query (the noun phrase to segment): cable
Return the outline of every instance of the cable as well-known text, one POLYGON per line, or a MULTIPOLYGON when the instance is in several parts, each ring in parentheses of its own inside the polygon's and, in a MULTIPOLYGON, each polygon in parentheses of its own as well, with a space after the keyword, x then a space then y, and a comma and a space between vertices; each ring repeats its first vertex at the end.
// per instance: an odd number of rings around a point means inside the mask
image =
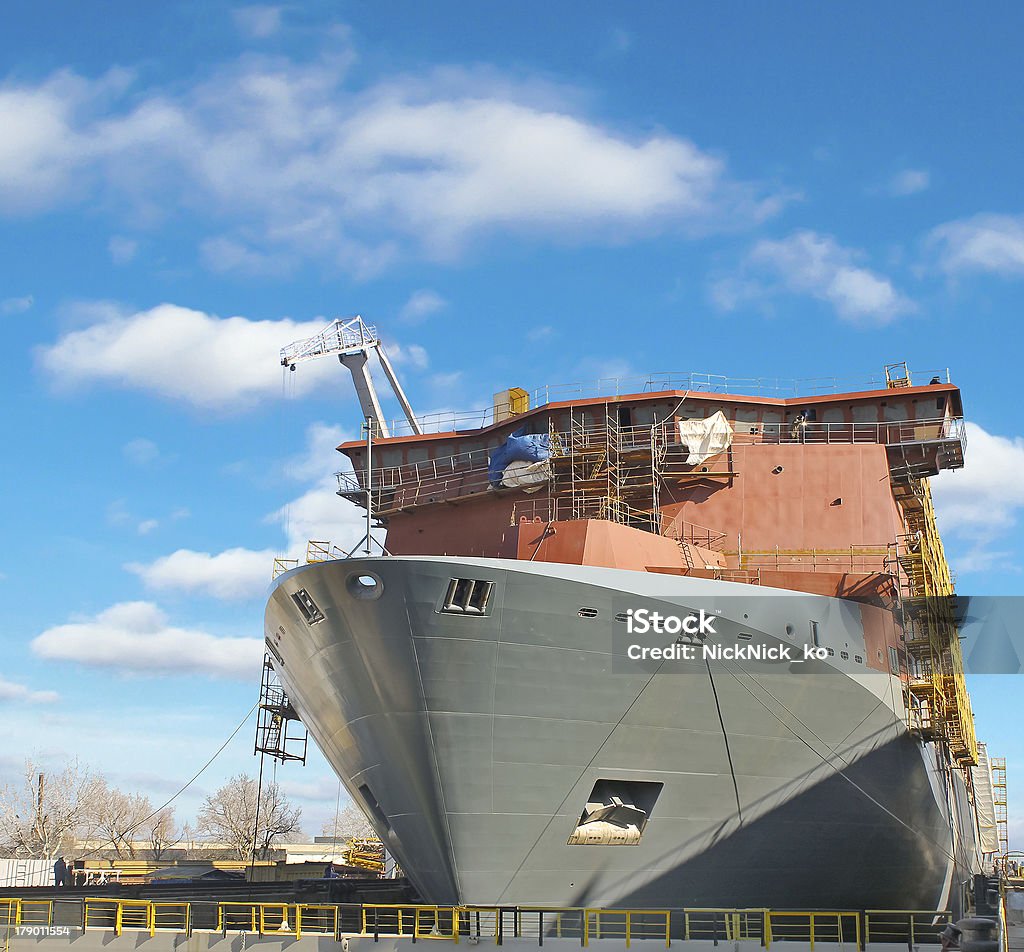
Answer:
POLYGON ((332 863, 336 854, 338 829, 340 818, 340 803, 342 788, 341 780, 339 778, 334 827, 332 839, 331 856, 332 863))
MULTIPOLYGON (((948 851, 944 846, 913 827, 890 810, 851 778, 840 768, 826 758, 803 737, 795 731, 774 711, 732 672, 727 667, 727 673, 763 707, 787 730, 828 766, 884 812, 915 836, 936 847, 956 864, 957 857, 948 851)), ((831 749, 828 744, 816 735, 812 729, 796 715, 789 711, 792 717, 820 741, 837 757, 842 757, 839 753, 831 749)), ((740 670, 749 677, 770 696, 774 697, 754 676, 741 667, 740 670)))
POLYGON ((727 732, 717 691, 711 669, 709 660, 705 657, 705 663, 723 736, 724 744, 731 776, 740 824, 744 823, 738 785, 727 732))
POLYGON ((503 896, 523 867, 571 795, 576 786, 585 775, 620 725, 645 692, 653 680, 666 664, 666 660, 662 659, 658 665, 633 699, 628 705, 601 743, 597 748, 587 764, 582 768, 577 778, 571 786, 556 809, 540 832, 516 869, 509 878, 501 894, 503 896))
POLYGON ((255 813, 253 835, 253 841, 252 858, 250 868, 250 882, 253 880, 258 847, 259 833, 259 818, 262 794, 262 790, 263 772, 265 760, 265 752, 261 751, 260 756, 260 765, 256 796, 255 813))
MULTIPOLYGON (((212 764, 239 732, 259 705, 258 700, 250 709, 224 742, 203 766, 180 788, 165 802, 141 820, 125 831, 122 838, 126 837, 135 832, 140 827, 158 814, 175 800, 197 780, 200 775, 212 764)), ((90 856, 107 849, 106 845, 87 852, 85 856, 90 856)))

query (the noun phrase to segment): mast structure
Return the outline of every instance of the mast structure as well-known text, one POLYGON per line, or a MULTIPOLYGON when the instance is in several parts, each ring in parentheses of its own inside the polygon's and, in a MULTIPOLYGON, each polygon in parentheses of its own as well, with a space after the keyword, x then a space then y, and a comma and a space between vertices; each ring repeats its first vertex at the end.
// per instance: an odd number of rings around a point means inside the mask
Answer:
POLYGON ((368 420, 378 436, 386 438, 391 435, 383 413, 368 365, 370 354, 375 353, 394 394, 401 406, 412 433, 420 436, 422 431, 374 326, 366 324, 359 315, 346 320, 336 319, 317 335, 291 344, 281 350, 281 365, 295 371, 298 363, 317 358, 336 355, 340 361, 351 373, 364 418, 368 420))

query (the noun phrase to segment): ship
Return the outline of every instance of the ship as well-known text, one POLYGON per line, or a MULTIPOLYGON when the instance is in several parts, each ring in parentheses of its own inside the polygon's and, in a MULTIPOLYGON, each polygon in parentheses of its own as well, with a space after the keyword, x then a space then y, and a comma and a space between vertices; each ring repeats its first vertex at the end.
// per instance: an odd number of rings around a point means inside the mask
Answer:
POLYGON ((503 390, 485 412, 432 423, 415 417, 386 357, 381 361, 407 419, 386 424, 367 358, 383 354, 375 329, 355 317, 281 352, 284 365, 333 354, 352 371, 364 416, 363 437, 337 447, 351 465, 339 473, 339 495, 365 508, 366 533, 355 551, 322 554, 275 577, 264 617, 268 658, 303 724, 426 903, 510 907, 965 909, 972 880, 997 849, 977 813, 992 795, 983 746, 977 743, 950 597, 954 588, 936 525, 928 478, 964 464, 965 442, 961 394, 948 373, 913 375, 902 362, 858 387, 830 379, 807 382, 665 374, 586 387, 503 390))

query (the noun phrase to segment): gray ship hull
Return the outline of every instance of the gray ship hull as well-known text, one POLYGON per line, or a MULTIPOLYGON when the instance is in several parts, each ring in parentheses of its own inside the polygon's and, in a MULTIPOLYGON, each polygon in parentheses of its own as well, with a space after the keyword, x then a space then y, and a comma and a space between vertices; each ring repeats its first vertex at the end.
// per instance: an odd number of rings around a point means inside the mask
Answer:
POLYGON ((581 566, 456 558, 398 557, 317 563, 293 570, 277 579, 266 611, 266 635, 281 681, 318 745, 426 901, 448 904, 662 907, 940 908, 957 903, 963 884, 978 865, 973 821, 959 772, 943 765, 940 750, 905 731, 899 681, 852 660, 865 654, 857 607, 838 600, 716 581, 581 566), (737 646, 745 636, 767 645, 801 645, 813 619, 829 659, 796 663, 768 661, 629 663, 621 612, 642 606, 682 614, 701 608, 720 613, 714 643, 737 646), (658 792, 649 819, 636 845, 570 845, 569 840, 599 780, 658 792), (486 613, 460 615, 443 612, 445 593, 454 577, 493 581, 486 613), (376 580, 371 588, 358 584, 360 574, 376 580))

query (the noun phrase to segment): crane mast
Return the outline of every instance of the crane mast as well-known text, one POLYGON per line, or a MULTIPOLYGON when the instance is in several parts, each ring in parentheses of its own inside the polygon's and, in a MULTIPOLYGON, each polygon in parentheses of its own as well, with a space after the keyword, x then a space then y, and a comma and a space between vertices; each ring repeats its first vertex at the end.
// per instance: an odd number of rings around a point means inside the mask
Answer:
POLYGON ((366 324, 359 315, 348 320, 336 319, 318 334, 305 340, 294 342, 281 350, 281 365, 295 372, 297 363, 322 357, 336 355, 342 365, 348 368, 351 373, 364 418, 379 437, 387 438, 391 435, 383 414, 368 364, 370 353, 374 351, 414 435, 423 432, 373 325, 366 324))

